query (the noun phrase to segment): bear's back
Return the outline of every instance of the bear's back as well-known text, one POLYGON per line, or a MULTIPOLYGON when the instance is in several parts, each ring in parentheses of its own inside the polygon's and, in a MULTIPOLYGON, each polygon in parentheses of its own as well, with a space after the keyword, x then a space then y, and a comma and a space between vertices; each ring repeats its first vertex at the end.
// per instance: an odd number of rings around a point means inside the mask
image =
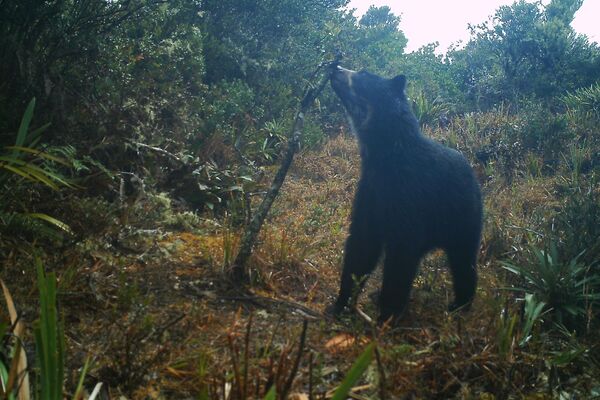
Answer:
POLYGON ((385 235, 399 238, 407 236, 422 238, 425 248, 445 247, 446 243, 465 231, 479 231, 482 210, 480 189, 471 167, 462 154, 427 138, 423 137, 422 142, 411 148, 388 157, 363 170, 363 182, 374 194, 376 219, 382 226, 385 235))

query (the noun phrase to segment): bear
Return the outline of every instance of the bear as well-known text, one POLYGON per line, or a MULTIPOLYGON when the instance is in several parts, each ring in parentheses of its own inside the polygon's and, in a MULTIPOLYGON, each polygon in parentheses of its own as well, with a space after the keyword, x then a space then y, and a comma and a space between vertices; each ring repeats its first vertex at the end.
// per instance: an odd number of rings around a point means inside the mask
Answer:
POLYGON ((402 75, 387 79, 365 71, 355 72, 336 65, 331 71, 330 81, 333 89, 346 109, 351 127, 358 139, 361 161, 361 170, 353 205, 349 231, 345 246, 339 294, 334 304, 328 308, 328 312, 338 315, 355 302, 368 276, 383 256, 383 276, 379 299, 379 322, 400 319, 408 303, 412 285, 421 259, 431 250, 440 249, 445 250, 451 271, 455 298, 448 307, 450 311, 469 308, 474 298, 477 285, 476 265, 482 229, 483 209, 481 191, 472 168, 460 153, 424 136, 405 93, 406 77, 402 75))

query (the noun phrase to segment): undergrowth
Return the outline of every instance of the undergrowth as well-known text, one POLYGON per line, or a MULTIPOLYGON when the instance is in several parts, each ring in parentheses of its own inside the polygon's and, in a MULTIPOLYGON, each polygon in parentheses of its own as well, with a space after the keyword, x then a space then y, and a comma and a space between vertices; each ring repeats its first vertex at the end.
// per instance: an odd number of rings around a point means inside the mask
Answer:
MULTIPOLYGON (((75 246, 63 240, 60 253, 45 252, 44 264, 58 276, 58 301, 65 319, 65 371, 76 371, 89 356, 93 361, 84 385, 89 390, 102 381, 107 390, 131 398, 282 398, 330 398, 369 342, 376 342, 376 353, 350 388, 353 398, 520 398, 589 397, 600 393, 600 364, 593 332, 598 328, 599 204, 597 142, 570 136, 577 131, 575 117, 567 117, 560 146, 518 139, 534 128, 547 133, 545 126, 523 125, 526 118, 501 109, 492 112, 456 117, 446 126, 426 128, 425 133, 464 152, 476 170, 485 199, 485 226, 479 261, 480 283, 472 312, 451 316, 445 311, 453 290, 443 254, 435 252, 425 259, 415 285, 408 314, 398 327, 375 328, 357 316, 341 321, 324 320, 321 313, 336 295, 343 249, 360 163, 355 139, 343 132, 300 154, 265 225, 250 263, 250 292, 238 292, 223 277, 236 252, 248 206, 196 213, 167 194, 148 189, 124 201, 70 198, 72 204, 56 216, 73 226, 75 246)), ((25 266, 32 258, 23 250, 7 253, 1 274, 16 278, 8 283, 21 300, 25 321, 32 313, 30 290, 35 274, 25 266)), ((365 294, 358 305, 368 317, 377 311, 365 294)), ((67 372, 64 387, 75 390, 79 375, 67 372)), ((379 271, 367 282, 367 291, 377 290, 379 271)), ((274 169, 264 166, 267 179, 274 169)), ((248 198, 256 204, 259 195, 248 198)))

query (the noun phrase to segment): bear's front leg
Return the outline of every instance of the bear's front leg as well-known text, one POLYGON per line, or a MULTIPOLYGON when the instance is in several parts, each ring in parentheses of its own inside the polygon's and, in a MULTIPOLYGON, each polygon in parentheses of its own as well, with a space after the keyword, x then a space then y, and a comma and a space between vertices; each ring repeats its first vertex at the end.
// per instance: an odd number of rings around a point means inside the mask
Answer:
POLYGON ((417 272, 420 259, 420 256, 416 253, 412 253, 409 249, 386 248, 382 288, 379 300, 380 314, 378 319, 379 323, 384 323, 390 319, 397 320, 401 318, 408 303, 413 282, 417 272))
POLYGON ((380 236, 374 226, 374 221, 366 216, 367 212, 359 207, 361 203, 357 195, 357 200, 355 204, 355 210, 350 230, 350 234, 346 241, 343 267, 341 277, 340 289, 338 297, 336 301, 332 306, 328 308, 331 314, 338 315, 347 307, 356 303, 359 294, 366 282, 367 277, 374 269, 381 253, 382 247, 380 236), (349 304, 351 300, 353 304, 349 304))

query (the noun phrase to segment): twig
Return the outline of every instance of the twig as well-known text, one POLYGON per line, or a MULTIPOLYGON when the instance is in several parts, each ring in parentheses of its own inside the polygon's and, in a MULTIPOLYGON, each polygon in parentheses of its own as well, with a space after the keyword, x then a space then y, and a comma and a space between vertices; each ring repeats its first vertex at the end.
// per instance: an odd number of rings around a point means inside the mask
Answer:
POLYGON ((159 153, 169 157, 183 164, 184 163, 178 156, 163 149, 158 147, 148 145, 143 143, 135 142, 131 141, 132 144, 136 146, 148 149, 159 153))
POLYGON ((269 374, 266 381, 264 388, 264 393, 265 395, 272 385, 276 385, 274 369, 274 362, 272 358, 269 358, 269 364, 268 368, 269 374))
POLYGON ((227 337, 228 337, 228 343, 230 348, 234 373, 234 377, 236 385, 235 384, 238 396, 238 399, 243 400, 242 393, 242 389, 241 378, 240 374, 237 350, 233 340, 233 336, 230 332, 227 337))
MULTIPOLYGON (((365 400, 369 398, 365 397, 364 397, 357 394, 357 392, 366 390, 371 388, 372 386, 371 384, 367 384, 365 385, 359 386, 352 388, 350 392, 346 395, 348 399, 349 398, 359 400, 365 400)), ((332 398, 334 394, 336 389, 333 389, 324 394, 324 399, 328 399, 332 398)))
POLYGON ((247 325, 246 333, 245 338, 244 361, 244 372, 243 399, 247 399, 248 379, 248 370, 249 370, 248 366, 249 362, 249 345, 253 315, 254 314, 250 314, 247 325))
POLYGON ((260 307, 264 307, 266 306, 260 303, 261 300, 270 303, 281 304, 290 308, 292 308, 302 312, 304 316, 313 319, 323 319, 325 318, 322 314, 307 307, 299 303, 288 300, 273 298, 266 297, 258 295, 242 295, 238 296, 221 296, 218 298, 222 300, 241 301, 248 302, 256 305, 260 307))
POLYGON ((363 311, 357 306, 355 306, 354 309, 357 313, 360 318, 364 320, 367 324, 372 325, 373 325, 373 319, 363 311))
POLYGON ((526 232, 532 233, 542 238, 545 236, 544 234, 540 232, 526 227, 522 227, 515 225, 505 225, 506 228, 516 229, 518 230, 522 230, 526 232))
POLYGON ((98 396, 103 386, 103 382, 98 382, 95 386, 91 394, 90 395, 89 400, 95 400, 98 396))
POLYGON ((119 203, 122 209, 124 207, 125 203, 125 181, 123 177, 124 176, 120 176, 119 191, 119 203))
MULTIPOLYGON (((287 355, 288 350, 287 347, 283 347, 281 351, 280 356, 278 361, 273 384, 275 385, 277 392, 280 392, 280 388, 282 385, 281 383, 283 372, 284 374, 287 355)), ((268 388, 265 389, 268 390, 268 388)))
POLYGON ((149 333, 142 338, 142 342, 147 340, 153 337, 159 338, 166 330, 180 322, 183 318, 187 317, 185 313, 182 313, 172 318, 163 325, 156 329, 152 329, 149 333))
POLYGON ((260 394, 260 380, 259 373, 257 372, 255 372, 255 388, 254 397, 258 399, 260 394))
POLYGON ((295 360, 290 374, 281 393, 281 399, 286 399, 289 391, 290 390, 298 370, 303 353, 305 344, 308 324, 308 320, 304 318, 302 332, 300 337, 300 341, 297 355, 295 360))
MULTIPOLYGON (((329 73, 325 73, 318 85, 313 86, 309 83, 296 115, 292 129, 292 134, 288 142, 286 151, 279 169, 276 174, 268 191, 259 207, 245 231, 240 242, 240 249, 231 267, 231 276, 234 282, 240 283, 247 278, 246 264, 249 258, 263 223, 284 181, 295 154, 298 151, 304 123, 305 114, 323 89, 330 78, 329 73)), ((313 74, 314 77, 324 66, 328 67, 337 64, 338 58, 332 62, 323 63, 317 68, 313 74)))
MULTIPOLYGON (((385 392, 386 380, 385 373, 381 359, 381 357, 378 346, 375 346, 375 353, 377 364, 378 371, 379 375, 379 398, 382 400, 386 400, 385 392)), ((380 336, 376 333, 378 333, 377 327, 372 318, 368 315, 357 305, 355 305, 354 309, 360 318, 364 320, 371 328, 373 336, 374 337, 380 336)), ((386 322, 382 328, 384 330, 388 327, 386 322)), ((381 330, 379 333, 381 334, 381 330)))
POLYGON ((308 386, 309 384, 309 392, 308 397, 309 395, 309 400, 314 400, 313 391, 313 351, 309 352, 309 381, 308 386))
POLYGON ((381 357, 378 346, 375 346, 375 353, 378 371, 379 373, 379 396, 380 400, 385 400, 386 398, 385 392, 386 380, 385 372, 381 358, 381 357))

